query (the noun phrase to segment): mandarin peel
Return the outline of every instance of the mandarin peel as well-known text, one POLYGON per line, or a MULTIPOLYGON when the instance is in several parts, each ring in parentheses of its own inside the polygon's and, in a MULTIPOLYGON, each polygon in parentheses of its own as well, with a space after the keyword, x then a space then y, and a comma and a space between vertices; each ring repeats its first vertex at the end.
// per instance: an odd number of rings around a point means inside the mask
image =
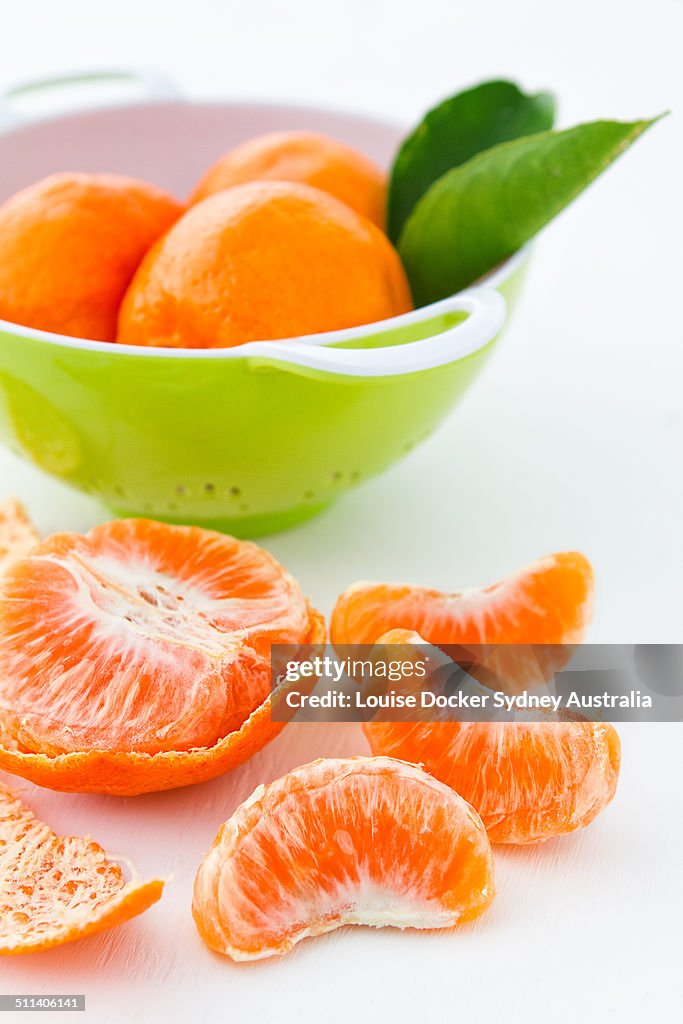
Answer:
POLYGON ((11 564, 24 557, 40 542, 40 536, 30 520, 27 513, 22 504, 12 497, 0 502, 0 577, 11 564))
POLYGON ((144 912, 161 897, 165 881, 158 879, 142 882, 136 877, 126 883, 120 865, 108 859, 103 849, 92 840, 76 837, 63 838, 57 835, 31 812, 11 790, 0 784, 0 947, 0 955, 8 956, 37 952, 80 939, 116 926, 144 912))

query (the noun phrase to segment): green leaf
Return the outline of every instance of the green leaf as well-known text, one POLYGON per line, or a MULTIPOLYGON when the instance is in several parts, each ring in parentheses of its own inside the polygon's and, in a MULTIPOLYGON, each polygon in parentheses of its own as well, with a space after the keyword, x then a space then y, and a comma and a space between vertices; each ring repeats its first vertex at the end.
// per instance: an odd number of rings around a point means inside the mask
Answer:
POLYGON ((600 120, 559 132, 546 132, 494 146, 442 176, 420 200, 403 229, 398 245, 417 305, 423 305, 458 292, 511 256, 577 196, 658 118, 627 123, 600 120))
POLYGON ((554 98, 548 93, 526 95, 513 82, 490 80, 452 97, 431 110, 416 129, 403 143, 394 161, 389 188, 387 216, 387 232, 394 242, 399 238, 402 227, 418 201, 431 185, 446 172, 468 160, 479 152, 499 143, 552 128, 555 108, 554 98))

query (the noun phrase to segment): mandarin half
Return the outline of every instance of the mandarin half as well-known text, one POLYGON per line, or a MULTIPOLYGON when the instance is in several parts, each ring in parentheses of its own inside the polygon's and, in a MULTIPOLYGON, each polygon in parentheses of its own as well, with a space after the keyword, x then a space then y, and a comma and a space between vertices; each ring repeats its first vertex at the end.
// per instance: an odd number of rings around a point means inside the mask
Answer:
POLYGON ((325 636, 322 618, 310 608, 297 582, 268 553, 256 545, 197 528, 171 526, 146 520, 119 520, 97 527, 88 534, 54 534, 7 568, 0 585, 0 767, 57 789, 128 793, 170 788, 217 775, 248 757, 282 728, 269 715, 271 683, 270 644, 315 642, 325 636))

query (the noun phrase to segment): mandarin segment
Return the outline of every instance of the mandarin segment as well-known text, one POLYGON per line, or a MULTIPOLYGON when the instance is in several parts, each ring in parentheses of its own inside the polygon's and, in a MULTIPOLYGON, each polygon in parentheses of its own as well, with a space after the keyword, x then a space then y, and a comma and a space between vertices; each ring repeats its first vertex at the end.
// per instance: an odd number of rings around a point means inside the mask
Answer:
POLYGON ((620 744, 617 732, 611 724, 580 721, 550 722, 372 722, 363 724, 373 754, 400 758, 422 764, 433 776, 454 789, 478 811, 493 843, 532 845, 589 825, 615 795, 620 768, 620 744))
POLYGON ((484 645, 507 644, 569 645, 580 642, 592 612, 593 574, 589 561, 579 552, 566 552, 542 558, 491 586, 454 593, 448 593, 413 585, 360 583, 353 585, 337 599, 330 625, 331 641, 340 644, 371 644, 389 630, 398 629, 418 632, 427 643, 438 645, 461 644, 484 645))
POLYGON ((50 176, 12 196, 0 208, 0 319, 32 328, 89 340, 111 342, 115 341, 118 310, 126 290, 147 249, 178 219, 184 207, 165 191, 136 179, 108 174, 62 173, 50 176))
POLYGON ((9 770, 56 788, 131 793, 176 786, 210 777, 233 766, 273 736, 278 729, 255 712, 270 705, 270 644, 319 642, 324 636, 324 623, 307 602, 295 580, 267 552, 253 544, 198 528, 169 526, 145 520, 119 520, 86 533, 54 535, 8 569, 0 596, 0 733, 3 742, 0 764, 9 770))
POLYGON ((253 138, 237 146, 216 161, 199 182, 189 201, 195 203, 219 191, 256 180, 278 180, 309 185, 332 195, 380 227, 384 227, 387 184, 387 174, 360 152, 334 139, 318 133, 305 131, 272 132, 253 138))
POLYGON ((390 318, 412 309, 409 287, 398 255, 382 231, 335 198, 307 185, 267 181, 246 184, 215 194, 190 209, 144 259, 124 299, 119 317, 118 342, 133 345, 223 349, 251 341, 282 339, 352 327, 390 318))
MULTIPOLYGON (((477 809, 493 843, 535 844, 589 825, 615 795, 620 769, 620 739, 613 725, 582 720, 552 721, 542 712, 532 713, 534 721, 474 722, 426 720, 429 713, 422 713, 419 719, 391 721, 386 715, 362 725, 373 753, 419 763, 435 777, 453 788, 477 809)), ((426 642, 417 632, 397 629, 380 636, 377 645, 400 646, 415 659, 426 642)))
POLYGON ((195 881, 193 913, 200 934, 209 947, 236 960, 254 960, 286 953, 300 940, 347 925, 390 926, 400 928, 449 928, 480 915, 494 898, 493 869, 489 840, 477 814, 456 793, 414 766, 387 757, 323 760, 298 768, 272 784, 259 787, 222 827, 200 867, 195 881))
POLYGON ((160 898, 165 883, 160 879, 125 882, 120 866, 107 858, 103 849, 92 840, 76 837, 60 837, 41 821, 6 787, 0 784, 0 955, 14 955, 45 950, 113 927, 143 912, 160 898))

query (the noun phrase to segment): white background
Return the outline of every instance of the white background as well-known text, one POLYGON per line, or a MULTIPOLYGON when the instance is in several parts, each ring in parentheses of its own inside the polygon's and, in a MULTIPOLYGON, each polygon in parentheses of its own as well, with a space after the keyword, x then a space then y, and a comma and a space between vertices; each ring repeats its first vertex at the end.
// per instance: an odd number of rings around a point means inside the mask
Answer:
MULTIPOLYGON (((448 93, 486 77, 513 76, 529 89, 549 87, 559 95, 561 125, 602 116, 628 119, 674 110, 542 236, 521 306, 494 360, 440 433, 381 479, 368 483, 315 522, 264 542, 300 579, 316 605, 328 613, 336 594, 357 578, 403 579, 448 589, 488 582, 545 552, 578 547, 593 560, 598 582, 594 641, 680 642, 682 546, 681 443, 681 156, 683 3, 678 0, 578 0, 564 5, 528 1, 372 0, 212 3, 208 0, 120 1, 113 3, 16 3, 5 20, 0 85, 75 68, 151 63, 172 73, 189 95, 299 100, 413 121, 425 108, 448 93)), ((498 900, 483 919, 455 933, 426 935, 354 929, 305 944, 286 960, 239 968, 205 950, 194 930, 189 911, 193 873, 219 824, 255 786, 314 756, 367 751, 358 728, 292 727, 246 766, 212 783, 179 792, 127 800, 57 795, 20 784, 35 808, 62 832, 90 832, 110 850, 131 855, 143 874, 172 876, 161 904, 115 933, 0 966, 0 992, 86 992, 92 1021, 135 1020, 134 1001, 147 1020, 316 1022, 323 1020, 624 1021, 673 1019, 680 1005, 681 820, 681 728, 674 726, 625 727, 623 777, 615 803, 584 833, 529 850, 497 852, 498 900)), ((105 510, 0 451, 0 497, 14 493, 24 499, 43 531, 85 528, 108 517, 105 510)))

